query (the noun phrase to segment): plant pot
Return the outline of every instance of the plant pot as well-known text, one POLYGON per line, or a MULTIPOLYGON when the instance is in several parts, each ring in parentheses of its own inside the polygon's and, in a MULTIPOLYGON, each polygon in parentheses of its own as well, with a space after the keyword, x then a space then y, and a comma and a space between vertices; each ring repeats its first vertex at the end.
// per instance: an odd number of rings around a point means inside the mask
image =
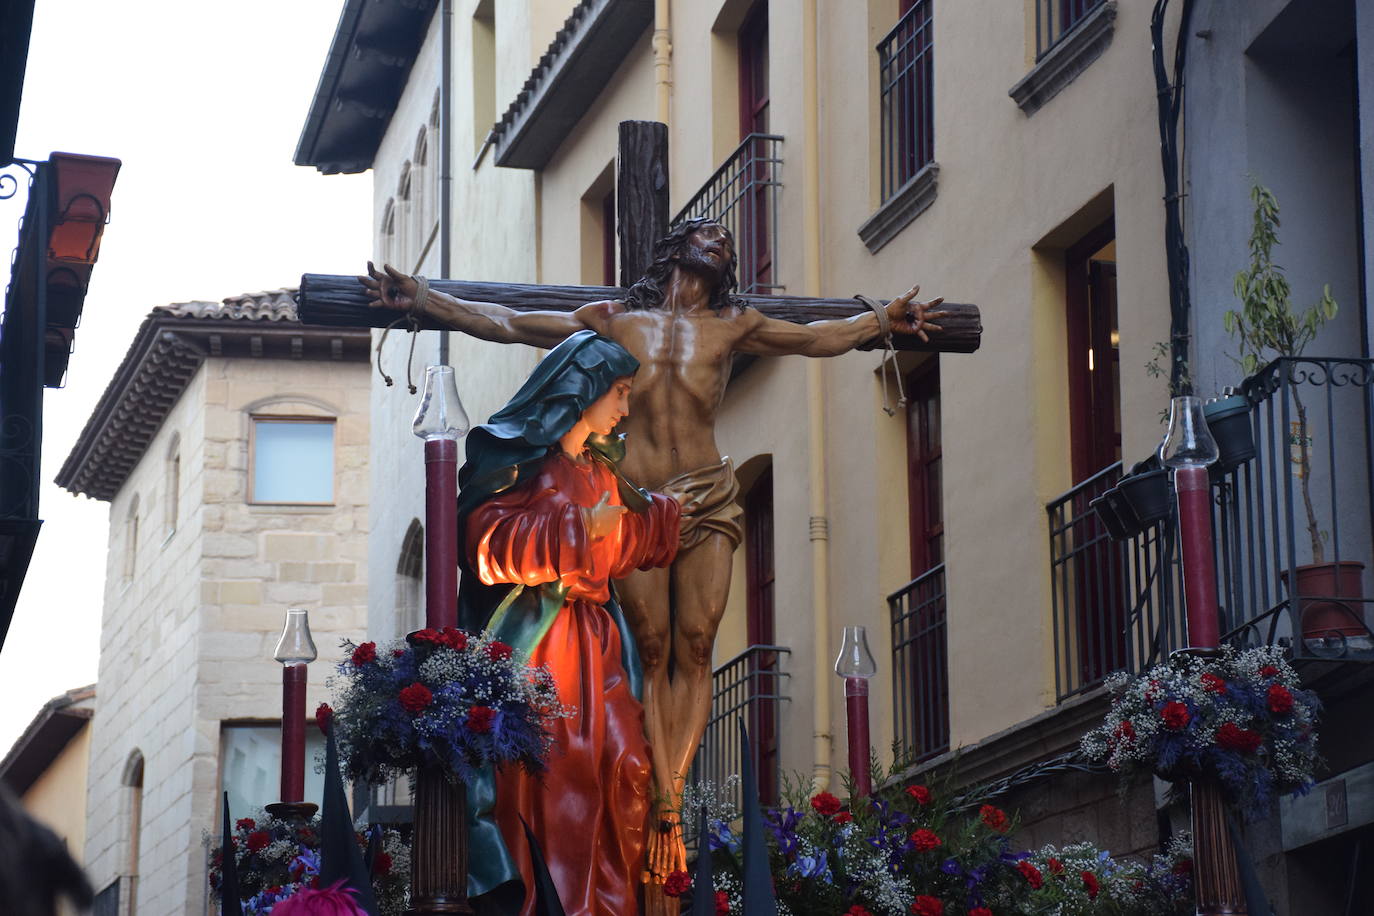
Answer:
POLYGON ((1342 561, 1338 563, 1309 564, 1297 567, 1293 574, 1285 577, 1290 593, 1297 604, 1302 638, 1307 649, 1319 654, 1341 654, 1347 650, 1366 650, 1374 648, 1374 638, 1364 620, 1362 610, 1362 578, 1364 564, 1354 561, 1342 561))
MULTIPOLYGON (((1115 489, 1119 492, 1120 500, 1126 504, 1140 530, 1168 517, 1173 507, 1173 493, 1167 469, 1157 469, 1135 474, 1122 478, 1115 489)), ((1118 507, 1118 515, 1124 511, 1118 507)))
POLYGON ((1138 534, 1140 529, 1133 515, 1122 516, 1121 507, 1128 510, 1118 491, 1114 487, 1090 502, 1089 506, 1106 529, 1109 536, 1115 540, 1126 540, 1138 534))
POLYGON ((1256 451, 1250 417, 1250 406, 1247 398, 1241 395, 1234 395, 1208 403, 1204 407, 1204 414, 1211 434, 1219 449, 1220 457, 1212 467, 1213 473, 1224 474, 1255 457, 1256 451))

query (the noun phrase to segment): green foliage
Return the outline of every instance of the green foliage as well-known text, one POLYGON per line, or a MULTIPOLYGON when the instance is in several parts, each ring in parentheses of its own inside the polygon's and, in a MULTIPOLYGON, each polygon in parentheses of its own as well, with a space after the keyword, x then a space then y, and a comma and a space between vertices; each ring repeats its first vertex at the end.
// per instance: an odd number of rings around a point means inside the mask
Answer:
POLYGON ((1282 267, 1273 261, 1273 249, 1278 244, 1279 208, 1273 192, 1256 183, 1250 195, 1255 207, 1249 246, 1250 261, 1247 268, 1237 273, 1234 283, 1235 294, 1240 303, 1239 310, 1228 310, 1223 317, 1225 329, 1239 339, 1240 351, 1239 362, 1245 375, 1251 374, 1274 357, 1300 355, 1322 326, 1337 315, 1337 304, 1331 295, 1329 285, 1325 285, 1317 303, 1299 312, 1291 307, 1291 289, 1282 267))

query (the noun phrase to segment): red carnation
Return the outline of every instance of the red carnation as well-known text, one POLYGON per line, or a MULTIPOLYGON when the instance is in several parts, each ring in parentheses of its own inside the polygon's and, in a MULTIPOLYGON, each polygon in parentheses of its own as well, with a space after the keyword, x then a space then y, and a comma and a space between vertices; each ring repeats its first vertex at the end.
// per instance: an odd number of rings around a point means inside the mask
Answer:
POLYGON ((1091 872, 1086 870, 1081 872, 1081 876, 1088 895, 1089 899, 1095 899, 1098 894, 1100 887, 1097 877, 1091 872))
POLYGON ((824 817, 829 817, 839 812, 842 806, 840 800, 830 792, 822 792, 812 797, 810 803, 813 810, 824 817))
POLYGON ((320 703, 315 712, 315 717, 316 723, 322 733, 328 735, 332 728, 334 712, 331 706, 326 703, 320 703))
POLYGON ((853 817, 851 813, 847 811, 841 811, 834 816, 833 821, 838 824, 849 823, 853 821, 853 817))
POLYGON ((405 655, 405 650, 401 649, 393 649, 392 652, 392 658, 399 658, 405 655))
POLYGON ((917 895, 909 910, 916 916, 943 916, 944 910, 943 902, 939 898, 927 895, 917 895))
POLYGON ((267 847, 271 842, 271 834, 267 831, 263 830, 259 830, 249 834, 246 840, 247 849, 251 852, 256 852, 267 847))
POLYGON ((360 667, 368 663, 375 661, 377 656, 375 642, 368 641, 358 645, 354 650, 351 656, 351 662, 356 667, 360 667))
POLYGON ((1270 665, 1265 665, 1258 670, 1259 675, 1263 677, 1274 677, 1279 674, 1279 670, 1276 666, 1270 665))
POLYGON ((992 912, 989 908, 983 907, 976 907, 976 908, 969 910, 969 916, 993 916, 992 912))
POLYGON ((1114 736, 1119 739, 1125 742, 1130 742, 1135 740, 1136 734, 1133 724, 1130 720, 1123 720, 1114 731, 1114 736))
POLYGON ((1200 680, 1204 688, 1209 692, 1216 694, 1223 694, 1226 689, 1226 682, 1222 677, 1210 672, 1201 675, 1200 680))
POLYGON ((727 916, 730 912, 729 896, 727 892, 723 891, 715 891, 715 912, 716 916, 727 916))
POLYGON ((384 876, 389 875, 393 866, 393 859, 391 855, 383 851, 379 851, 374 859, 372 866, 372 873, 377 875, 384 876))
POLYGON ((675 898, 679 897, 690 888, 692 882, 687 872, 678 870, 671 873, 664 882, 663 891, 666 896, 675 898))
POLYGON ((1257 750, 1262 742, 1262 736, 1257 732, 1242 728, 1231 722, 1226 722, 1216 731, 1216 744, 1225 749, 1245 753, 1252 753, 1257 750))
POLYGON ((929 789, 924 785, 919 784, 906 787, 906 794, 912 798, 919 804, 923 806, 930 804, 932 799, 929 789))
POLYGON ((861 905, 855 903, 843 916, 873 916, 873 914, 861 905))
POLYGON ((980 809, 980 817, 983 823, 995 832, 1004 833, 1009 829, 1009 821, 1005 813, 1000 809, 991 805, 983 805, 980 809))
POLYGON ((411 645, 417 645, 425 643, 435 644, 440 643, 441 639, 440 631, 432 628, 425 628, 408 635, 407 640, 411 645))
POLYGON ((1191 720, 1191 715, 1185 704, 1177 701, 1171 701, 1166 703, 1160 712, 1160 716, 1166 727, 1172 730, 1182 730, 1191 720))
POLYGON ((466 728, 476 733, 486 733, 491 731, 496 714, 496 710, 486 706, 474 706, 470 708, 468 717, 466 721, 466 728))
POLYGON ((399 701, 405 710, 414 715, 418 715, 432 704, 433 696, 429 688, 417 682, 399 691, 399 701))
POLYGON ((1049 857, 1046 862, 1048 870, 1053 875, 1058 876, 1064 874, 1064 866, 1057 858, 1049 857))
POLYGON ((498 640, 490 643, 487 647, 487 653, 490 658, 496 660, 504 660, 510 658, 513 651, 512 647, 498 640))
POLYGON ((256 821, 252 818, 243 818, 236 820, 235 825, 236 829, 252 831, 256 828, 256 821))
POLYGON ((1294 698, 1291 692, 1285 687, 1275 683, 1269 687, 1267 694, 1268 709, 1275 714, 1286 714, 1292 711, 1294 704, 1294 698))
POLYGON ((1023 876, 1033 890, 1038 889, 1043 885, 1043 878, 1042 874, 1031 862, 1023 860, 1017 863, 1016 868, 1023 876))
POLYGON ((445 627, 442 632, 438 641, 456 651, 463 651, 467 646, 467 642, 468 638, 466 633, 454 627, 445 627))
POLYGON ((941 839, 933 832, 924 828, 916 830, 909 838, 917 852, 925 852, 936 848, 942 845, 941 839))

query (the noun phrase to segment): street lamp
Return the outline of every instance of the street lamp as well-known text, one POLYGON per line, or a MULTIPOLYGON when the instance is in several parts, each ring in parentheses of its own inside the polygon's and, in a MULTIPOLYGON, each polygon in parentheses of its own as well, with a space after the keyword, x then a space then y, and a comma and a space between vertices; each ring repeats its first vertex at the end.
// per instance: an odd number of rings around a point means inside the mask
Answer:
POLYGON ((427 366, 423 393, 412 427, 414 434, 424 440, 426 471, 426 626, 432 628, 457 627, 457 562, 456 513, 458 440, 469 430, 469 420, 459 398, 453 366, 445 365, 427 366))
POLYGON ((1178 503, 1179 533, 1182 548, 1188 642, 1189 648, 1209 650, 1217 648, 1219 641, 1219 627, 1210 503, 1210 483, 1207 467, 1219 458, 1219 450, 1207 426, 1201 399, 1192 395, 1172 398, 1168 431, 1157 452, 1163 466, 1174 469, 1174 480, 1178 503))
POLYGON ((877 666, 868 646, 865 626, 845 626, 843 632, 842 645, 834 666, 835 673, 844 679, 846 704, 849 766, 854 788, 853 793, 857 799, 871 795, 870 739, 869 734, 869 681, 877 674, 877 666))
POLYGON ((318 657, 310 632, 307 609, 293 608, 287 611, 283 631, 273 657, 283 665, 282 699, 280 802, 267 806, 268 812, 284 819, 308 820, 317 807, 304 801, 305 722, 307 665, 318 657))

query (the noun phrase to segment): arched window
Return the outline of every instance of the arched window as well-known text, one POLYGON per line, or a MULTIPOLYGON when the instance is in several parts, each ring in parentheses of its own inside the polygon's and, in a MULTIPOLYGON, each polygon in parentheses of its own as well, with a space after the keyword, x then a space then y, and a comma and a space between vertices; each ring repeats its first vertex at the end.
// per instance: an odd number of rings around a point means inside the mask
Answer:
POLYGON ((123 791, 125 796, 125 822, 124 837, 127 854, 122 871, 127 881, 128 916, 135 916, 137 901, 137 883, 139 872, 141 832, 141 816, 144 782, 144 758, 139 750, 133 750, 127 760, 122 780, 123 791))
POLYGON ((429 148, 429 128, 422 126, 419 131, 415 143, 411 174, 413 231, 416 247, 413 262, 414 269, 418 271, 432 246, 431 239, 434 234, 437 197, 434 192, 434 176, 438 170, 430 161, 429 148))
POLYGON ((403 538, 396 571, 395 596, 397 636, 401 636, 424 627, 424 527, 418 519, 412 519, 403 538))
POLYGON ((389 199, 384 207, 380 226, 379 243, 378 247, 380 260, 384 263, 391 263, 395 261, 396 247, 395 202, 389 199))
POLYGON ((164 508, 164 532, 166 537, 170 537, 176 530, 179 516, 180 476, 181 463, 180 448, 180 437, 178 433, 173 435, 167 452, 166 475, 166 494, 164 508))
POLYGON ((396 225, 395 232, 396 256, 401 262, 402 269, 408 272, 413 270, 415 257, 417 253, 414 229, 414 204, 412 192, 412 162, 406 161, 402 166, 396 192, 396 225))
POLYGON ((122 579, 125 583, 131 582, 135 574, 136 569, 139 533, 139 508, 140 500, 139 495, 135 494, 130 502, 126 515, 124 529, 124 545, 122 579))

